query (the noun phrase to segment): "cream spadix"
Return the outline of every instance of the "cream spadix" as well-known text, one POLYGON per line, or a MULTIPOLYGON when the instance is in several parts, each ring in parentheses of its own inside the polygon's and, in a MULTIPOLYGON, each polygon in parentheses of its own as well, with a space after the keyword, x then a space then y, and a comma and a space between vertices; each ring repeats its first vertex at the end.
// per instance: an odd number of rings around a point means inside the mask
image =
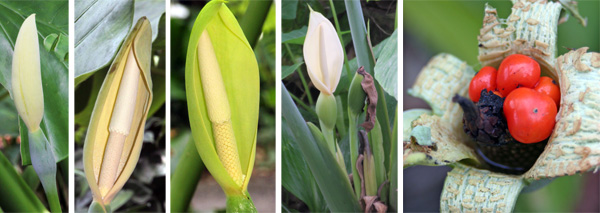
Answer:
POLYGON ((130 50, 127 58, 123 76, 121 80, 109 126, 109 135, 102 163, 101 172, 98 184, 101 193, 104 197, 112 187, 117 177, 119 164, 123 149, 125 140, 129 134, 136 107, 137 94, 138 90, 138 84, 140 76, 140 70, 137 64, 132 50, 130 50))
POLYGON ((16 40, 14 49, 12 65, 12 97, 19 114, 31 133, 38 130, 44 111, 44 104, 41 74, 38 37, 35 18, 35 14, 32 14, 23 22, 16 40))
POLYGON ((241 186, 243 183, 243 178, 236 140, 231 121, 231 113, 227 94, 219 66, 210 37, 206 30, 202 32, 199 40, 197 49, 198 53, 198 62, 200 69, 200 76, 205 97, 208 116, 213 128, 213 134, 216 146, 218 156, 228 173, 237 185, 241 186))

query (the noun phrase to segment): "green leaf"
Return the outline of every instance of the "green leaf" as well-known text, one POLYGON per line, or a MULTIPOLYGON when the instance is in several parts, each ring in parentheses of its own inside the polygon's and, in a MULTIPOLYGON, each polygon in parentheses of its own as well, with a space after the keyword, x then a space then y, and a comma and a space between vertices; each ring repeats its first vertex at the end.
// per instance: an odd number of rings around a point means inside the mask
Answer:
POLYGON ((242 194, 245 189, 238 186, 229 175, 220 161, 215 148, 212 130, 212 124, 208 116, 200 74, 200 68, 198 62, 197 49, 201 33, 206 30, 211 40, 220 69, 231 112, 231 120, 237 144, 239 157, 242 169, 242 173, 247 175, 246 181, 248 181, 253 167, 258 119, 259 99, 259 80, 258 65, 253 51, 233 14, 222 1, 211 1, 202 9, 195 22, 191 34, 186 59, 186 91, 190 121, 190 124, 197 148, 206 167, 228 195, 242 194))
MULTIPOLYGON (((12 94, 11 81, 13 50, 17 35, 24 18, 36 12, 36 23, 39 35, 40 47, 44 47, 44 39, 52 34, 64 36, 68 35, 68 15, 67 11, 68 5, 68 1, 0 1, 0 26, 3 30, 0 34, 0 83, 12 94), (37 8, 45 8, 41 11, 37 8)), ((53 148, 54 154, 57 162, 65 158, 68 154, 68 73, 67 64, 63 57, 57 57, 63 50, 68 49, 68 42, 62 42, 53 44, 54 48, 50 47, 50 52, 45 48, 40 50, 40 61, 44 95, 45 112, 40 126, 53 148)), ((27 165, 31 164, 28 149, 24 148, 21 153, 22 155, 22 164, 27 165)), ((28 147, 27 133, 26 128, 21 133, 22 138, 21 143, 22 147, 28 147)), ((18 122, 13 125, 17 126, 18 122)))
POLYGON ((192 198, 199 180, 204 169, 204 166, 197 151, 196 146, 189 130, 187 130, 182 132, 176 137, 171 140, 172 153, 171 164, 172 171, 171 172, 171 212, 187 212, 192 198))
POLYGON ((121 44, 132 27, 134 11, 134 5, 133 1, 108 0, 102 1, 87 0, 83 1, 78 1, 75 8, 75 41, 74 48, 76 57, 75 64, 75 71, 76 85, 82 81, 95 71, 109 64, 118 51, 121 44))
MULTIPOLYGON (((165 12, 165 0, 135 0, 133 20, 138 20, 144 16, 150 21, 152 32, 152 42, 157 38, 159 31, 159 24, 162 16, 165 12)), ((165 25, 161 26, 162 27, 165 25)))
POLYGON ((397 33, 396 29, 393 34, 386 40, 375 65, 374 70, 375 74, 374 78, 379 82, 384 91, 393 96, 398 101, 397 91, 398 57, 398 50, 397 33))
POLYGON ((327 211, 326 204, 322 202, 323 198, 303 156, 300 150, 297 146, 297 143, 293 141, 294 137, 292 131, 285 120, 282 120, 282 138, 281 136, 282 146, 281 150, 282 154, 282 171, 281 176, 282 186, 301 200, 308 205, 310 212, 323 212, 327 211))
POLYGON ((360 208, 357 197, 355 197, 353 191, 346 173, 341 169, 336 160, 325 144, 320 144, 316 142, 301 115, 284 85, 281 83, 282 93, 282 113, 283 117, 291 129, 294 137, 291 139, 299 148, 310 169, 317 184, 330 210, 334 212, 355 212, 360 211, 360 208))
POLYGON ((26 182, 21 178, 11 163, 1 151, 0 154, 0 186, 2 186, 2 190, 0 190, 0 206, 3 211, 14 212, 48 212, 44 206, 33 191, 28 187, 26 182))
POLYGON ((117 194, 113 200, 109 205, 109 208, 113 210, 117 210, 122 206, 128 202, 133 196, 134 195, 134 191, 132 190, 122 190, 117 194))
POLYGON ((87 0, 79 1, 75 4, 75 50, 77 59, 75 63, 75 85, 77 85, 89 77, 95 72, 111 63, 127 34, 133 26, 134 22, 145 16, 151 22, 152 36, 153 41, 158 37, 160 20, 165 11, 165 5, 163 0, 146 0, 130 1, 108 0, 103 1, 87 0), (112 33, 105 33, 108 31, 112 33))
POLYGON ((280 78, 284 79, 288 77, 290 75, 302 65, 304 64, 303 60, 302 62, 299 62, 291 66, 282 66, 282 77, 280 78))
POLYGON ((281 12, 282 10, 281 17, 283 19, 295 19, 296 17, 296 13, 299 1, 282 1, 281 4, 281 12))
POLYGON ((307 26, 303 26, 302 28, 291 31, 286 33, 282 33, 281 37, 282 41, 282 43, 297 44, 301 45, 304 44, 305 37, 307 32, 307 26))

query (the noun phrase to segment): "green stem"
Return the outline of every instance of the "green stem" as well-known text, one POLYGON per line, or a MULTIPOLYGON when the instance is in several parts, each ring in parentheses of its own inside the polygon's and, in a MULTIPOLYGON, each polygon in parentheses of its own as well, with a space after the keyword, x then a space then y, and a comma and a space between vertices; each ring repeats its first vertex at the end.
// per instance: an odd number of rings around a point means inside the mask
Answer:
POLYGON ((359 117, 358 114, 353 113, 351 110, 348 110, 349 129, 348 133, 349 135, 349 139, 350 151, 352 171, 355 196, 360 199, 361 191, 361 183, 360 178, 358 174, 358 170, 356 168, 356 162, 358 158, 358 130, 357 121, 359 117))
POLYGON ((269 10, 273 1, 268 1, 262 0, 260 1, 250 1, 244 16, 240 18, 240 26, 242 29, 251 46, 254 47, 258 41, 259 37, 262 32, 263 25, 268 14, 269 14, 269 10))
POLYGON ((257 212, 253 202, 248 193, 245 194, 247 195, 232 195, 227 197, 226 206, 226 211, 229 212, 249 212, 247 213, 257 212))
POLYGON ((56 184, 56 175, 57 167, 53 151, 52 146, 48 141, 42 130, 38 128, 37 130, 28 133, 29 139, 30 157, 31 155, 32 164, 39 177, 45 192, 52 212, 62 212, 56 184))
POLYGON ((196 189, 196 186, 201 176, 201 172, 205 168, 199 155, 192 137, 190 139, 187 144, 178 164, 172 174, 171 181, 171 212, 187 212, 190 205, 190 202, 196 189))
POLYGON ((293 99, 302 107, 306 110, 315 115, 316 117, 316 111, 312 108, 304 103, 301 99, 292 94, 290 94, 293 99))
POLYGON ((339 96, 336 97, 337 107, 337 113, 336 128, 340 135, 340 138, 342 138, 347 134, 346 129, 344 117, 344 111, 342 102, 342 98, 339 96))
POLYGON ((325 138, 327 145, 333 156, 336 156, 336 147, 334 137, 334 132, 332 128, 329 128, 321 122, 320 123, 321 130, 325 138))
MULTIPOLYGON (((333 15, 335 25, 338 36, 342 45, 346 44, 345 43, 343 39, 343 37, 341 33, 341 30, 337 16, 337 15, 334 4, 333 5, 333 0, 329 0, 329 1, 333 15)), ((348 66, 348 62, 347 55, 345 50, 345 46, 341 49, 343 50, 344 60, 344 69, 346 70, 347 74, 347 79, 348 83, 351 83, 352 75, 353 73, 348 66)))
MULTIPOLYGON (((296 71, 300 78, 302 83, 310 105, 314 105, 313 99, 311 94, 307 83, 299 67, 296 71)), ((286 50, 291 57, 295 65, 296 63, 296 58, 294 54, 292 52, 288 44, 287 43, 285 44, 286 50)))

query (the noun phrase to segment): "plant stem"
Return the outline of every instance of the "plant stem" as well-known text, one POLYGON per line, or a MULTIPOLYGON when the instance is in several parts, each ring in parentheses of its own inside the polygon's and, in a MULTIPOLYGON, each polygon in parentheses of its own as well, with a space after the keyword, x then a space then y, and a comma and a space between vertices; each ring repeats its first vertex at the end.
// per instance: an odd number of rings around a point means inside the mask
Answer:
POLYGON ((187 212, 198 182, 201 176, 201 172, 205 168, 199 155, 192 137, 190 135, 190 139, 188 142, 177 166, 172 174, 171 181, 171 212, 187 212))
POLYGON ((301 99, 292 94, 289 95, 301 106, 306 110, 315 115, 316 117, 316 111, 312 108, 304 103, 301 99))
POLYGON ((264 22, 269 12, 269 10, 273 1, 263 0, 259 1, 250 1, 244 16, 240 18, 240 26, 246 37, 251 46, 254 47, 257 43, 263 28, 264 22))
MULTIPOLYGON (((342 45, 344 45, 345 44, 343 38, 342 33, 341 35, 341 30, 337 16, 337 15, 334 4, 333 5, 333 0, 329 0, 329 1, 333 15, 335 25, 338 36, 342 45)), ((352 83, 351 82, 353 75, 352 76, 353 73, 348 66, 348 62, 347 55, 345 50, 345 46, 341 49, 343 50, 344 60, 344 69, 346 70, 347 74, 347 79, 348 83, 352 83)))
POLYGON ((351 159, 351 163, 353 178, 354 190, 356 198, 360 198, 361 194, 361 183, 356 166, 356 162, 358 158, 358 132, 357 121, 359 117, 358 114, 353 113, 351 110, 348 110, 349 130, 348 132, 349 136, 350 153, 351 159))
POLYGON ((59 200, 56 183, 56 163, 52 148, 41 129, 38 129, 33 132, 28 132, 30 153, 32 162, 32 165, 39 177, 45 192, 52 212, 61 212, 60 200, 59 200))
MULTIPOLYGON (((296 71, 300 78, 302 83, 310 105, 314 105, 313 99, 311 94, 307 83, 299 67, 296 71)), ((291 57, 295 65, 297 63, 295 58, 296 58, 294 54, 292 52, 288 44, 287 43, 285 44, 286 50, 291 57)))

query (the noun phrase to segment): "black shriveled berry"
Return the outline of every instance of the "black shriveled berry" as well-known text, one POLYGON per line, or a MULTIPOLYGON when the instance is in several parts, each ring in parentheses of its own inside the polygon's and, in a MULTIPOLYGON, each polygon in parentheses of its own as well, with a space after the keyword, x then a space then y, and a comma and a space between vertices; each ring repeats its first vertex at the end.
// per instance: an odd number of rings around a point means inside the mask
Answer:
POLYGON ((518 143, 510 134, 508 130, 507 122, 503 114, 503 106, 504 98, 484 89, 481 93, 481 97, 478 103, 473 103, 470 99, 456 95, 452 100, 460 105, 464 112, 463 119, 464 131, 476 140, 477 152, 493 171, 502 172, 512 174, 522 174, 531 168, 539 156, 544 150, 547 140, 539 143, 529 144, 518 143))
POLYGON ((504 99, 490 91, 484 89, 481 93, 481 97, 478 103, 474 103, 469 99, 456 95, 453 99, 453 101, 458 103, 464 111, 463 123, 465 132, 474 138, 478 142, 490 146, 501 146, 515 141, 508 132, 507 122, 503 114, 503 105, 504 99))

